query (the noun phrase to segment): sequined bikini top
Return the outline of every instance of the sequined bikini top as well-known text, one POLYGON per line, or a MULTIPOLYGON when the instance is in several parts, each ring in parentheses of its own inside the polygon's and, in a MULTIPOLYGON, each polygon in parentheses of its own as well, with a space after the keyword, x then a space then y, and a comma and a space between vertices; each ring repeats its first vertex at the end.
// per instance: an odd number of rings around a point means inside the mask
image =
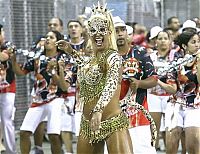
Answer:
POLYGON ((104 67, 106 64, 107 57, 115 51, 108 50, 101 55, 99 59, 95 58, 97 57, 92 57, 89 62, 84 64, 79 70, 78 73, 78 78, 80 86, 80 101, 84 103, 85 104, 100 96, 105 86, 106 78, 107 76, 106 71, 103 71, 104 67))

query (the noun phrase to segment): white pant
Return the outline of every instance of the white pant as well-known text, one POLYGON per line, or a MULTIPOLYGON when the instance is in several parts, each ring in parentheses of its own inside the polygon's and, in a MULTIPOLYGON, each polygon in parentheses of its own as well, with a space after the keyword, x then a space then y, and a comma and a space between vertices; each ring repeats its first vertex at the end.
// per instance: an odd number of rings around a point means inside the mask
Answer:
POLYGON ((75 118, 74 123, 74 131, 76 136, 79 136, 80 128, 81 119, 82 115, 82 112, 76 112, 75 110, 74 120, 75 118))
POLYGON ((20 130, 29 131, 31 131, 33 134, 40 122, 44 120, 45 117, 47 117, 47 134, 60 134, 61 128, 61 107, 64 102, 64 99, 62 98, 56 98, 50 102, 46 104, 41 105, 41 106, 29 108, 24 119, 21 127, 20 130))
POLYGON ((181 107, 181 105, 176 103, 175 105, 171 103, 168 103, 165 115, 165 127, 171 129, 176 128, 174 127, 179 126, 183 128, 190 127, 200 127, 200 108, 196 109, 191 108, 181 107))
POLYGON ((133 150, 134 154, 156 154, 156 152, 155 147, 151 146, 151 136, 150 125, 145 125, 143 126, 139 126, 132 128, 129 129, 129 132, 131 137, 133 148, 133 150))
POLYGON ((13 117, 13 112, 15 109, 14 105, 15 97, 15 93, 0 93, 0 112, 1 118, 2 128, 4 139, 6 149, 6 153, 9 154, 16 154, 16 150, 15 135, 15 130, 12 117, 13 117))
POLYGON ((166 108, 168 99, 169 99, 169 96, 160 96, 152 94, 147 94, 147 100, 148 104, 149 112, 160 112, 165 113, 166 108))
POLYGON ((61 131, 73 132, 74 134, 73 124, 74 126, 74 110, 73 112, 74 108, 75 100, 75 96, 67 96, 69 97, 65 98, 65 101, 62 106, 61 123, 62 121, 61 126, 61 131))

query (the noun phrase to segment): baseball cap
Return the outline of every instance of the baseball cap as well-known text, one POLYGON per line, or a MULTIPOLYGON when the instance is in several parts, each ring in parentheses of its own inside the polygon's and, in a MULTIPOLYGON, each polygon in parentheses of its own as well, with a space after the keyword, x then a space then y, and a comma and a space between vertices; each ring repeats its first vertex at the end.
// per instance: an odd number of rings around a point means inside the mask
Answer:
POLYGON ((194 21, 190 20, 186 20, 183 24, 182 28, 180 29, 180 33, 181 33, 186 29, 188 28, 196 30, 198 33, 199 29, 196 27, 196 23, 194 21))
POLYGON ((132 34, 133 32, 133 28, 130 26, 125 24, 125 22, 118 16, 117 16, 113 17, 114 28, 115 27, 126 27, 127 31, 128 34, 132 34))
POLYGON ((149 39, 152 39, 156 37, 157 36, 159 32, 163 31, 163 29, 162 28, 158 26, 155 26, 151 28, 150 31, 150 35, 149 39))

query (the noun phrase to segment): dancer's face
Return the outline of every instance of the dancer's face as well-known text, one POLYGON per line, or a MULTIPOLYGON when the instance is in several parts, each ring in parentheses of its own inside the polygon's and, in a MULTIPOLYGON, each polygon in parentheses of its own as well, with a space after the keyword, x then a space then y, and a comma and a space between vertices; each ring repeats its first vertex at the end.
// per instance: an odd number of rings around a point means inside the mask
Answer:
POLYGON ((96 50, 101 51, 105 49, 108 49, 109 47, 109 42, 110 40, 109 39, 110 35, 109 37, 110 34, 103 35, 98 33, 94 35, 91 37, 91 40, 93 45, 93 49, 96 50))
POLYGON ((99 50, 103 50, 109 47, 110 40, 109 39, 111 33, 108 29, 108 25, 107 21, 100 18, 95 18, 89 22, 89 30, 88 32, 91 39, 93 45, 93 49, 99 50))

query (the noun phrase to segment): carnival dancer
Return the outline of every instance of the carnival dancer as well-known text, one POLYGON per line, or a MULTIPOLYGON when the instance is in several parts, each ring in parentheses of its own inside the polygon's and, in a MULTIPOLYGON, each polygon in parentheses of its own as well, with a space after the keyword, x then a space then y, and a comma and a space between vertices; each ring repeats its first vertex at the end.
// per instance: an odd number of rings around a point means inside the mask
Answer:
POLYGON ((167 154, 177 153, 178 147, 178 142, 180 138, 182 132, 184 129, 185 135, 186 151, 190 154, 196 154, 200 153, 200 120, 196 117, 199 117, 200 113, 199 87, 200 77, 200 72, 198 68, 200 64, 199 56, 200 42, 198 34, 194 32, 182 32, 177 39, 177 43, 181 48, 184 52, 185 56, 181 60, 179 57, 178 61, 186 61, 178 67, 179 68, 177 72, 178 74, 177 79, 178 77, 178 91, 170 101, 167 106, 166 113, 166 146, 167 146, 166 150, 167 154), (190 54, 190 59, 187 58, 190 54))
POLYGON ((104 145, 106 141, 109 154, 110 153, 132 153, 132 149, 130 137, 128 130, 129 121, 122 111, 119 105, 120 90, 121 74, 121 59, 116 50, 117 49, 115 37, 115 31, 114 26, 112 20, 111 14, 106 8, 99 5, 99 2, 97 6, 94 7, 93 12, 88 22, 88 30, 92 44, 93 51, 94 56, 90 60, 86 62, 78 56, 77 51, 73 50, 68 42, 64 41, 58 41, 57 43, 58 47, 76 57, 79 64, 78 75, 78 79, 80 86, 80 101, 84 103, 83 114, 81 124, 81 128, 79 138, 78 137, 77 153, 88 153, 86 154, 95 153, 104 153, 104 145))
POLYGON ((49 139, 51 144, 51 151, 53 154, 57 154, 61 153, 61 144, 59 136, 61 129, 61 107, 64 102, 64 98, 62 98, 62 94, 65 93, 70 85, 71 80, 65 72, 65 65, 62 64, 64 60, 67 64, 69 61, 69 57, 55 46, 56 41, 63 39, 63 35, 56 31, 51 31, 47 33, 44 47, 45 47, 44 51, 39 58, 34 58, 30 59, 21 67, 17 62, 15 53, 10 53, 12 64, 14 65, 13 70, 18 75, 25 75, 30 72, 34 72, 35 76, 34 88, 31 94, 32 103, 23 121, 22 125, 20 129, 20 148, 22 154, 27 154, 30 152, 31 144, 30 138, 31 134, 35 131, 39 123, 47 116, 47 134, 49 135, 49 139), (48 58, 48 61, 44 60, 48 58))
MULTIPOLYGON (((134 100, 148 110, 147 97, 146 99, 147 93, 147 89, 155 86, 157 82, 157 76, 154 70, 154 66, 144 47, 136 46, 131 46, 131 42, 128 38, 127 30, 126 26, 124 22, 119 16, 113 18, 116 32, 117 43, 118 49, 118 53, 122 56, 123 62, 123 75, 128 77, 122 79, 121 84, 121 89, 120 100, 124 99, 128 94, 130 90, 134 92, 136 99, 134 100)), ((148 153, 154 154, 156 153, 155 148, 151 144, 151 134, 149 122, 143 113, 137 109, 135 114, 130 117, 130 126, 129 130, 131 137, 133 146, 133 150, 135 154, 145 154, 148 150, 148 153)))

